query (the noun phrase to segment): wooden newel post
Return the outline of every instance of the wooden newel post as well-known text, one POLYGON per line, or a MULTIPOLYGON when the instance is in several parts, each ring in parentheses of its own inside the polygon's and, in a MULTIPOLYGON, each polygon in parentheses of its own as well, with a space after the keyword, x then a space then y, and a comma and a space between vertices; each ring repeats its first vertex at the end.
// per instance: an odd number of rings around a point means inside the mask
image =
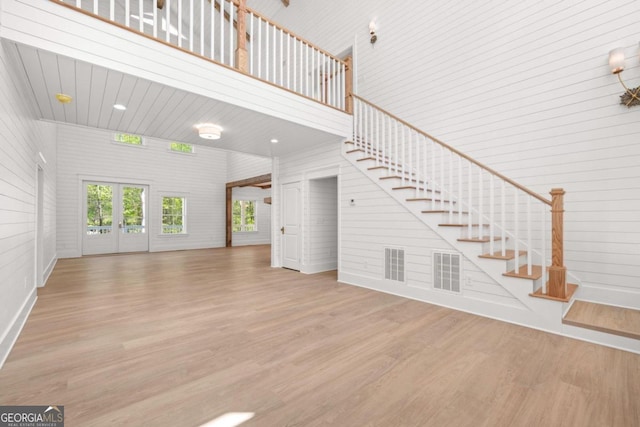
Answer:
POLYGON ((353 61, 351 55, 345 59, 345 94, 346 98, 345 100, 346 112, 353 115, 353 99, 352 95, 353 91, 353 68, 352 63, 353 61))
POLYGON ((237 0, 237 47, 235 53, 235 65, 237 69, 243 72, 248 72, 249 68, 248 63, 248 53, 246 47, 246 17, 247 11, 246 4, 246 0, 237 0))
POLYGON ((549 268, 548 296, 565 299, 567 295, 566 278, 566 267, 564 266, 563 247, 563 217, 564 209, 563 202, 565 191, 562 189, 552 189, 550 193, 552 197, 551 211, 552 217, 552 264, 549 268))

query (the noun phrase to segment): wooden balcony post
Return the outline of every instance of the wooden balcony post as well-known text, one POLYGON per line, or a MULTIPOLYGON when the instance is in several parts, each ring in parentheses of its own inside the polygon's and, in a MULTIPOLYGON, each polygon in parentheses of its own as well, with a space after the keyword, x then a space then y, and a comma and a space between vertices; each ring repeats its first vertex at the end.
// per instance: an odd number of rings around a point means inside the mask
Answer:
POLYGON ((553 297, 565 299, 567 295, 566 276, 566 269, 563 258, 563 212, 564 214, 563 200, 565 192, 563 189, 552 189, 550 193, 552 197, 551 211, 552 217, 552 264, 549 268, 548 295, 553 297))
POLYGON ((353 61, 351 55, 345 59, 345 95, 346 97, 345 102, 346 112, 353 115, 353 100, 352 96, 353 88, 353 68, 352 63, 353 61))
POLYGON ((247 16, 246 0, 237 0, 237 47, 235 53, 235 65, 237 69, 245 73, 249 71, 248 54, 246 47, 246 14, 247 16))

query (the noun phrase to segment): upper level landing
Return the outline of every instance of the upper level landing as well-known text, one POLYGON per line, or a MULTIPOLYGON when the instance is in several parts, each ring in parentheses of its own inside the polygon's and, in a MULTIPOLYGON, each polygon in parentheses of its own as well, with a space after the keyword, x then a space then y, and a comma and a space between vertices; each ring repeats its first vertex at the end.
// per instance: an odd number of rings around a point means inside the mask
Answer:
POLYGON ((235 3, 204 0, 167 1, 162 10, 155 1, 120 0, 100 1, 3 0, 0 13, 0 37, 15 69, 25 74, 43 119, 132 133, 267 156, 273 156, 344 138, 351 134, 351 116, 346 113, 346 69, 344 63, 283 30, 251 11, 240 9, 235 3), (209 122, 222 126, 222 138, 217 141, 206 141, 198 137, 194 124, 209 122), (73 97, 73 103, 64 105, 55 100, 56 93, 65 93, 73 97), (245 35, 244 46, 238 50, 238 29, 245 35), (127 105, 126 111, 113 110, 113 104, 127 105), (269 141, 275 138, 281 142, 276 146, 269 141), (242 29, 239 19, 249 24, 242 29))

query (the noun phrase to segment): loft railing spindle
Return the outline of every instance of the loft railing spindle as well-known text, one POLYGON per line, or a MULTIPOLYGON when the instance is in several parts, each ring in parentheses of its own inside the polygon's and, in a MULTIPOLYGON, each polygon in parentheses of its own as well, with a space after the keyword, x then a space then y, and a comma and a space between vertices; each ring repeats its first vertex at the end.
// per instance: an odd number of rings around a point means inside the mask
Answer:
POLYGON ((235 66, 234 43, 233 44, 234 37, 234 33, 235 33, 233 25, 234 19, 234 3, 230 1, 229 4, 229 20, 228 24, 229 32, 228 36, 229 38, 229 66, 235 66))
POLYGON ((166 37, 166 41, 170 43, 171 37, 170 26, 171 20, 171 16, 170 12, 171 8, 171 0, 167 0, 165 15, 165 19, 166 23, 165 27, 166 37))
MULTIPOLYGON (((500 240, 501 248, 501 256, 506 257, 506 187, 505 189, 506 184, 505 181, 501 181, 501 215, 500 213, 501 219, 501 236, 500 240)), ((516 252, 515 256, 517 257, 518 255, 516 252)))
POLYGON ((547 265, 546 258, 546 216, 546 205, 541 203, 541 264, 543 277, 542 278, 542 290, 545 295, 547 293, 547 289, 546 282, 547 284, 546 273, 546 269, 547 265))
POLYGON ((200 53, 203 57, 205 55, 204 50, 205 52, 205 9, 204 0, 201 0, 200 3, 200 53))
POLYGON ((115 21, 115 0, 110 0, 110 19, 111 21, 115 21))
MULTIPOLYGON (((128 29, 130 26, 130 0, 125 0, 125 25, 128 29)), ((77 6, 81 8, 81 4, 80 0, 77 1, 77 6)), ((139 18, 142 19, 142 17, 139 18)))
POLYGON ((469 160, 468 165, 468 206, 469 210, 468 221, 468 239, 472 239, 472 222, 473 200, 473 189, 472 168, 472 164, 469 160))
POLYGON ((489 252, 492 256, 494 253, 494 234, 495 236, 494 229, 495 220, 494 209, 494 201, 495 203, 494 194, 494 175, 490 173, 489 178, 489 236, 490 240, 489 244, 489 248, 490 248, 489 252))
POLYGON ((152 11, 153 9, 153 37, 158 38, 158 13, 157 2, 153 2, 152 11))
MULTIPOLYGON (((224 64, 225 62, 224 57, 225 59, 224 36, 224 0, 221 0, 220 5, 219 16, 220 38, 219 43, 220 49, 220 62, 224 64)), ((211 0, 214 1, 216 0, 211 0)))
POLYGON ((182 48, 182 0, 178 0, 178 46, 182 48))
POLYGON ((516 258, 515 271, 519 273, 519 266, 520 268, 519 261, 519 208, 518 193, 518 189, 514 187, 514 237, 514 253, 516 258))
POLYGON ((194 48, 193 26, 194 24, 194 7, 193 0, 190 0, 189 24, 189 50, 193 52, 194 48))

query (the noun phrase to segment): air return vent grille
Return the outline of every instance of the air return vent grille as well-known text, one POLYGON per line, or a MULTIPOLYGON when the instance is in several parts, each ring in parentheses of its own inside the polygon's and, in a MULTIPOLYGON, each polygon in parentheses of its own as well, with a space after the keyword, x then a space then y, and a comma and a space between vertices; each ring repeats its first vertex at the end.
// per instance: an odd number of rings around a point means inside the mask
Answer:
POLYGON ((434 288, 437 289, 454 293, 461 293, 462 274, 461 267, 461 255, 456 253, 444 252, 434 252, 433 256, 434 276, 434 288))
POLYGON ((385 279, 405 283, 405 250, 397 248, 384 248, 385 259, 384 261, 385 269, 384 267, 385 279))

